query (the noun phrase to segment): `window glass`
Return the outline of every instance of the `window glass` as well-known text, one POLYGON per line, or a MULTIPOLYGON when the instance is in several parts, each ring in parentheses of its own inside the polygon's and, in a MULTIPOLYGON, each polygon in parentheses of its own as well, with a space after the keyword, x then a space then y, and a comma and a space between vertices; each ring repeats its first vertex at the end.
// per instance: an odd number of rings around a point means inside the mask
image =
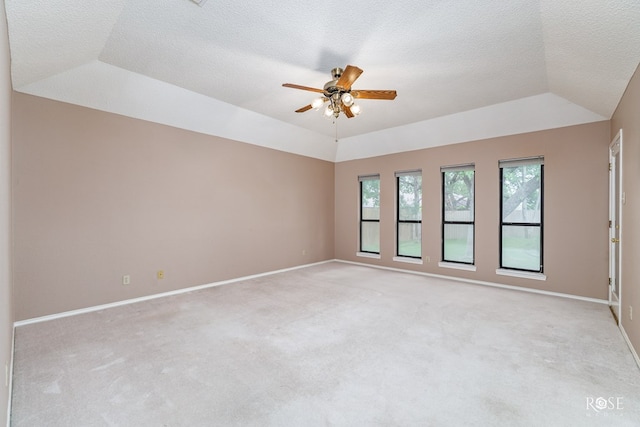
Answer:
POLYGON ((543 173, 544 167, 542 158, 536 158, 510 162, 504 161, 500 163, 501 189, 501 212, 500 267, 504 268, 538 272, 542 272, 543 266, 542 257, 543 181, 543 173))
POLYGON ((466 166, 448 167, 442 168, 443 193, 443 219, 442 260, 448 262, 454 262, 470 264, 474 264, 474 243, 475 193, 474 189, 475 181, 475 172, 474 165, 464 165, 466 166))
POLYGON ((421 232, 422 214, 422 176, 420 171, 396 173, 397 193, 397 255, 416 258, 421 258, 422 238, 421 232))
POLYGON ((501 242, 502 246, 502 268, 510 268, 535 271, 540 271, 540 257, 541 251, 540 226, 503 226, 501 242))
POLYGON ((359 247, 361 252, 380 253, 380 177, 376 176, 359 177, 360 187, 360 243, 359 247))

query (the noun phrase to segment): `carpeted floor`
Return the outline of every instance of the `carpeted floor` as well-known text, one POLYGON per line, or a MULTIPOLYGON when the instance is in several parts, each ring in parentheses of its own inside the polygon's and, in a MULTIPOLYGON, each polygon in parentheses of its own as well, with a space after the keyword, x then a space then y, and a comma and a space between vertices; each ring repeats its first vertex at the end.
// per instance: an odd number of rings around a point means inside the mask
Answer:
POLYGON ((12 426, 498 426, 640 426, 640 372, 606 305, 448 281, 342 263, 328 263, 218 287, 20 327, 16 329, 12 426))

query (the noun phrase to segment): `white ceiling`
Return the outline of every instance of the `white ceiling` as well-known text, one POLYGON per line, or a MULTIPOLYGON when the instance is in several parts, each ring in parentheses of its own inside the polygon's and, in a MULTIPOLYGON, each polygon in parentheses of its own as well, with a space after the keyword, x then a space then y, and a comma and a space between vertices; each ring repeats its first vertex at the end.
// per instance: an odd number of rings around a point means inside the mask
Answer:
POLYGON ((13 86, 17 91, 318 158, 337 161, 609 119, 640 60, 640 0, 504 0, 452 1, 416 0, 393 2, 366 0, 307 2, 294 1, 228 2, 209 0, 200 6, 189 0, 5 0, 9 30, 13 86), (353 64, 365 71, 352 87, 356 89, 395 89, 399 94, 394 101, 360 100, 364 112, 353 120, 340 117, 335 125, 317 110, 299 114, 293 111, 311 102, 315 93, 281 87, 285 82, 321 88, 330 78, 330 69, 353 64))

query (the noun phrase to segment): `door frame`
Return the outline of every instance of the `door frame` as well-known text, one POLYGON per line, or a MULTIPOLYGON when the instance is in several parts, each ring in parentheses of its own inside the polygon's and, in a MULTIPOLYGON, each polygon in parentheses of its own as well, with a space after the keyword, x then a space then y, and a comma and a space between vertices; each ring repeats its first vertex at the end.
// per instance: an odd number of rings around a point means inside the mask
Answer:
POLYGON ((608 243, 609 249, 609 272, 608 303, 617 324, 622 326, 622 274, 621 269, 622 247, 622 208, 625 197, 622 184, 623 152, 623 130, 620 129, 609 145, 609 239, 608 243), (617 283, 617 293, 613 290, 617 283))

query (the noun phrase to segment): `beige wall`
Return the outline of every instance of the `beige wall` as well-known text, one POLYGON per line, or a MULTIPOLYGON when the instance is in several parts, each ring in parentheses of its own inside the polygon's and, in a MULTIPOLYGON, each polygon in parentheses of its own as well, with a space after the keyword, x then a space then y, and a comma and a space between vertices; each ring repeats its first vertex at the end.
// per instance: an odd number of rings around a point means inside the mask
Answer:
POLYGON ((222 139, 22 94, 13 93, 13 163, 15 252, 14 267, 16 320, 20 320, 320 261, 333 258, 334 167, 333 163, 222 139), (132 284, 122 286, 122 277, 129 273, 132 284), (165 270, 163 281, 156 278, 156 270, 165 270))
POLYGON ((624 329, 637 352, 640 352, 640 264, 637 259, 640 251, 640 175, 640 68, 635 73, 611 121, 611 139, 613 139, 620 129, 623 129, 623 178, 623 190, 626 195, 626 202, 622 208, 622 236, 621 240, 622 256, 621 294, 622 298, 621 321, 624 329), (628 312, 631 305, 634 309, 635 316, 632 321, 628 312))
POLYGON ((10 366, 13 330, 13 310, 11 286, 11 187, 10 171, 11 103, 10 59, 4 0, 0 5, 0 425, 5 425, 8 414, 9 388, 5 384, 5 366, 10 366))
POLYGON ((600 299, 607 299, 608 273, 607 259, 608 181, 607 170, 609 134, 609 122, 591 124, 452 145, 336 164, 336 258, 364 263, 544 290, 600 299), (496 274, 498 262, 499 212, 499 160, 525 157, 543 155, 545 160, 544 265, 547 281, 500 276, 496 274), (476 177, 476 272, 471 272, 438 267, 438 262, 441 258, 441 187, 440 166, 475 163, 476 177), (395 252, 394 201, 394 171, 423 169, 423 256, 432 260, 421 265, 416 265, 392 261, 395 252), (358 175, 381 174, 381 259, 377 260, 356 256, 358 245, 358 175))

